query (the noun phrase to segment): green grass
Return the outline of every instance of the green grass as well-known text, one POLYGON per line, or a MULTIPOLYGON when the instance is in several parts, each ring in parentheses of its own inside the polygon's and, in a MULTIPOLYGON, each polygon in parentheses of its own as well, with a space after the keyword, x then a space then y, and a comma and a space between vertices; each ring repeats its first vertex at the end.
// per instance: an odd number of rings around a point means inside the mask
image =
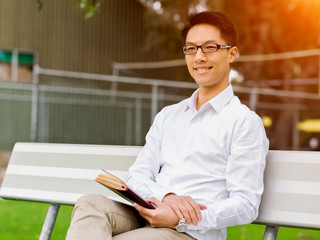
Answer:
MULTIPOLYGON (((39 237, 49 204, 31 202, 0 200, 0 240, 32 240, 39 239, 39 237)), ((251 225, 237 226, 228 228, 228 240, 261 240, 263 236, 265 226, 252 224, 251 225)), ((277 240, 320 240, 320 231, 289 228, 280 228, 277 240)), ((61 206, 54 229, 52 234, 51 239, 56 240, 65 239, 65 238, 70 222, 71 215, 73 207, 71 206, 61 206)))
MULTIPOLYGON (((6 200, 4 201, 0 200, 0 240, 32 240, 39 239, 40 234, 42 227, 47 211, 49 205, 47 204, 30 202, 18 201, 10 201, 6 200)), ((57 218, 51 237, 51 239, 57 240, 61 239, 65 239, 66 233, 70 222, 73 206, 61 206, 57 218)))
MULTIPOLYGON (((263 238, 263 234, 265 229, 265 225, 260 225, 253 224, 249 225, 237 226, 228 228, 228 239, 226 240, 260 240, 263 238)), ((316 230, 311 230, 294 228, 290 228, 280 227, 279 230, 277 240, 319 240, 320 238, 320 231, 316 230)))

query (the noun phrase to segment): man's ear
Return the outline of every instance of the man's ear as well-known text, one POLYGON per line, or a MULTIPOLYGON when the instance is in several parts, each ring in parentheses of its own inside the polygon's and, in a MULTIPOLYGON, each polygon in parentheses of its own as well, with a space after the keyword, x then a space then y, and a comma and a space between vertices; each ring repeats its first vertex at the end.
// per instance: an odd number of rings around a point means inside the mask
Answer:
POLYGON ((234 62, 238 56, 238 48, 234 46, 235 47, 230 48, 229 51, 230 63, 234 62))

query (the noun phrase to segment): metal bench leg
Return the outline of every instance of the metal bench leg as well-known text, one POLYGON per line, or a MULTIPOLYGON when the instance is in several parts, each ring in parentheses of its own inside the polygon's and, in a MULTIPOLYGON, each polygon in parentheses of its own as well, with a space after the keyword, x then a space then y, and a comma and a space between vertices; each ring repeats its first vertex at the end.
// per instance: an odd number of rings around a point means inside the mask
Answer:
POLYGON ((60 204, 50 204, 49 208, 48 209, 44 224, 43 225, 42 230, 40 235, 39 240, 48 240, 50 239, 53 228, 58 214, 60 206, 60 204))
POLYGON ((279 228, 279 226, 266 226, 263 238, 263 240, 276 240, 279 228))

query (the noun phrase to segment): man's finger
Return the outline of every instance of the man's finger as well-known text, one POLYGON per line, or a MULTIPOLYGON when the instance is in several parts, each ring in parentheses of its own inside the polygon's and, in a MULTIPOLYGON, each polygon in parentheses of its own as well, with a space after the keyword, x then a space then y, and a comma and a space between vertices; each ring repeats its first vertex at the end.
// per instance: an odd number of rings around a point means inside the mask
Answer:
POLYGON ((198 203, 198 207, 199 206, 201 210, 204 210, 208 208, 204 205, 202 204, 201 204, 198 203))

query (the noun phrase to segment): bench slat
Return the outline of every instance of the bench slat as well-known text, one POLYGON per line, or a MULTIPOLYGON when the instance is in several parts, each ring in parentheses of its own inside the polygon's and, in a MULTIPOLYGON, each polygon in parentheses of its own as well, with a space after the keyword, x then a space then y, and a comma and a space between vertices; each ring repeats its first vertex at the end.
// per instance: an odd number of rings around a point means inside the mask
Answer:
POLYGON ((267 163, 264 176, 265 188, 263 195, 258 219, 254 222, 268 225, 276 225, 292 227, 299 227, 320 229, 320 156, 320 152, 298 151, 269 151, 267 158, 267 163))
MULTIPOLYGON (((121 201, 126 202, 110 191, 93 180, 103 168, 113 171, 115 175, 124 177, 129 167, 141 150, 141 147, 131 146, 113 146, 69 144, 17 143, 13 150, 7 171, 0 190, 0 198, 14 199, 73 205, 78 198, 84 194, 93 193, 99 193, 121 201)), ((286 151, 273 150, 268 152, 265 174, 265 190, 262 198, 259 215, 255 223, 273 226, 284 226, 320 229, 320 152, 286 151)))
POLYGON ((134 162, 142 147, 138 146, 111 146, 72 144, 23 143, 17 143, 14 148, 9 163, 0 191, 0 197, 7 199, 27 200, 32 201, 54 203, 60 204, 73 205, 80 196, 91 193, 99 193, 120 201, 128 203, 111 191, 94 181, 95 177, 101 172, 101 168, 107 169, 113 174, 123 179, 130 165, 134 162))

